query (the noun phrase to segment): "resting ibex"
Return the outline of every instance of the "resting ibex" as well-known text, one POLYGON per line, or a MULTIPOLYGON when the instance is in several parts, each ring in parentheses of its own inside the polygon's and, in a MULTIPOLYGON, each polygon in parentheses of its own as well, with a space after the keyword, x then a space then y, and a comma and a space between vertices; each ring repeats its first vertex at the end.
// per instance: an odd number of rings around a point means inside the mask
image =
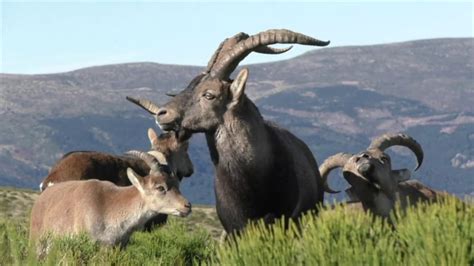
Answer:
POLYGON ((279 217, 296 218, 308 210, 315 209, 317 204, 323 201, 323 184, 316 161, 306 144, 290 132, 264 120, 255 104, 245 95, 244 91, 248 76, 248 69, 242 69, 234 81, 230 79, 230 75, 244 58, 252 52, 276 54, 285 52, 292 48, 276 49, 266 45, 278 43, 293 43, 317 46, 325 46, 329 43, 287 30, 269 30, 252 36, 240 33, 222 42, 210 60, 206 70, 191 81, 188 87, 161 108, 147 100, 127 98, 156 116, 156 120, 163 130, 183 130, 191 133, 204 132, 216 173, 215 188, 217 214, 226 231, 231 232, 242 229, 249 221, 262 218, 268 223, 279 217))
MULTIPOLYGON (((62 157, 51 170, 47 177, 41 182, 40 187, 41 191, 54 184, 65 181, 94 179, 107 180, 119 186, 127 186, 131 184, 127 176, 127 168, 131 168, 141 175, 146 175, 150 170, 148 165, 141 159, 131 156, 120 156, 102 152, 86 151, 75 151, 67 154, 62 157)), ((151 150, 149 153, 156 157, 162 165, 168 165, 172 173, 177 176, 180 181, 183 177, 191 176, 193 172, 193 165, 187 152, 188 148, 188 141, 179 142, 175 134, 167 133, 157 136, 154 130, 150 128, 147 133, 151 144, 151 150)))
POLYGON ((30 240, 35 241, 47 234, 62 236, 83 233, 89 234, 91 238, 104 244, 113 245, 126 245, 131 234, 136 230, 142 228, 147 221, 160 213, 181 216, 187 216, 191 211, 191 205, 181 194, 178 188, 180 181, 163 171, 162 167, 154 157, 146 153, 131 150, 131 154, 139 157, 149 165, 150 171, 147 176, 142 177, 129 168, 127 170, 127 175, 133 186, 120 187, 108 181, 91 180, 62 182, 49 188, 39 195, 32 209, 30 231, 30 240))
POLYGON ((417 158, 417 165, 416 170, 420 167, 423 160, 423 151, 421 145, 412 138, 404 134, 386 134, 373 140, 368 149, 355 155, 344 153, 339 153, 330 157, 324 161, 320 168, 321 175, 325 181, 330 171, 338 167, 342 167, 344 177, 352 187, 346 191, 352 200, 360 200, 365 210, 369 210, 375 214, 384 217, 388 217, 390 213, 394 208, 396 203, 399 202, 403 210, 410 204, 415 204, 421 201, 429 201, 436 200, 438 196, 446 194, 432 189, 415 180, 408 180, 411 174, 409 169, 392 170, 391 161, 390 156, 383 151, 391 146, 398 145, 405 146, 414 152, 417 158))

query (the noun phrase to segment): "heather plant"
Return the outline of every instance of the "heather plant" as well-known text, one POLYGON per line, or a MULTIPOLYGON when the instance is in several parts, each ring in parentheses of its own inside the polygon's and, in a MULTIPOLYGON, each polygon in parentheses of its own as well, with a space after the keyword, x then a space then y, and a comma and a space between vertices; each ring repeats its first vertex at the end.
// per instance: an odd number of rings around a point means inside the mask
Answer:
POLYGON ((286 224, 279 220, 272 226, 259 222, 251 224, 237 236, 231 237, 221 245, 202 227, 194 226, 183 219, 170 219, 168 224, 156 228, 150 232, 137 232, 132 235, 128 246, 124 248, 103 246, 91 240, 85 235, 49 239, 51 243, 48 254, 42 258, 38 258, 35 247, 29 245, 27 223, 20 219, 0 219, 0 265, 200 265, 204 264, 223 265, 474 265, 474 208, 472 204, 450 198, 441 202, 432 204, 422 204, 407 209, 405 214, 400 210, 393 217, 394 225, 385 222, 380 218, 363 212, 349 211, 342 205, 337 205, 334 209, 321 211, 318 216, 313 213, 303 215, 299 227, 292 223, 286 224))

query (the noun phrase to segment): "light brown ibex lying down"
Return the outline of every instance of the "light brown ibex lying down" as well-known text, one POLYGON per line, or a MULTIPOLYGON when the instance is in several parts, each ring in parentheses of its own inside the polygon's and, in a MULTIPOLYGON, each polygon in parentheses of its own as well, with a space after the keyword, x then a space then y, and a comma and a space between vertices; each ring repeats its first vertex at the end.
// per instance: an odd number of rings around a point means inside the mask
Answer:
MULTIPOLYGON (((75 180, 85 180, 92 179, 107 180, 119 186, 127 186, 131 184, 127 176, 127 168, 131 168, 141 175, 146 175, 150 170, 148 165, 139 158, 128 156, 121 156, 102 152, 88 151, 74 151, 65 155, 54 165, 46 178, 41 182, 40 187, 41 192, 51 185, 61 182, 75 180)), ((180 181, 183 177, 191 176, 193 172, 193 165, 187 152, 188 148, 188 141, 179 141, 174 133, 168 133, 158 136, 151 127, 148 131, 148 135, 151 145, 151 150, 149 153, 156 157, 162 165, 168 165, 171 172, 177 176, 180 181)))
MULTIPOLYGON (((144 152, 133 151, 128 152, 143 159, 150 166, 150 173, 143 178, 128 167, 127 172, 128 177, 133 185, 126 187, 120 187, 108 181, 91 180, 83 181, 70 181, 57 184, 44 191, 37 199, 32 209, 30 231, 30 240, 36 241, 47 233, 61 236, 78 234, 83 232, 89 234, 91 238, 104 244, 125 246, 133 232, 143 227, 146 222, 159 213, 183 216, 187 216, 191 211, 191 204, 181 194, 178 187, 179 183, 177 179, 162 171, 160 163, 152 156, 144 152)), ((44 246, 39 248, 44 251, 44 246)))
POLYGON ((432 201, 437 200, 440 195, 446 195, 445 192, 436 191, 415 180, 409 180, 411 175, 410 170, 406 169, 392 170, 391 160, 388 154, 384 153, 384 150, 392 146, 397 145, 405 146, 413 151, 416 155, 418 164, 415 170, 419 168, 423 160, 423 151, 421 145, 412 138, 404 134, 386 134, 373 140, 368 149, 357 154, 339 153, 328 158, 324 162, 320 167, 320 173, 326 183, 330 171, 339 167, 343 167, 343 176, 352 187, 346 190, 351 200, 360 200, 363 206, 364 210, 368 210, 377 215, 384 217, 389 217, 390 213, 394 208, 398 201, 404 210, 408 205, 417 203, 421 201, 432 201))

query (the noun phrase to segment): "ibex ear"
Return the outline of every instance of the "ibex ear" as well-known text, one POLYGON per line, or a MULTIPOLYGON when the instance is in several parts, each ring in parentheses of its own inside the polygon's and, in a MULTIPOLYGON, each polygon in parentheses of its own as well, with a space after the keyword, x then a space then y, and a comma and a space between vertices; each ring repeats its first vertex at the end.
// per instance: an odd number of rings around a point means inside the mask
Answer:
POLYGON ((127 176, 130 181, 134 187, 135 186, 138 189, 141 194, 144 194, 144 189, 141 181, 144 179, 136 173, 133 169, 129 168, 127 168, 127 176))
POLYGON ((230 109, 237 105, 240 101, 244 93, 246 82, 248 78, 248 69, 244 68, 239 73, 235 79, 232 83, 230 87, 230 89, 232 100, 228 106, 229 110, 230 109))
POLYGON ((397 183, 409 180, 411 177, 411 171, 407 169, 400 169, 398 170, 392 170, 392 178, 397 181, 397 183))
POLYGON ((149 128, 148 131, 148 137, 152 147, 157 146, 158 144, 158 137, 155 131, 151 128, 149 128))

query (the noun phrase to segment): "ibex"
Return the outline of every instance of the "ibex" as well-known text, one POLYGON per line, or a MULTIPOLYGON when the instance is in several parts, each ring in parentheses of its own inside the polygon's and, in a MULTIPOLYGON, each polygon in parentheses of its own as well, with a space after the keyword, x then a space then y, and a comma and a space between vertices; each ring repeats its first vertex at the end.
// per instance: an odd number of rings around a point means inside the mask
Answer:
POLYGON ((129 168, 127 170, 127 176, 133 185, 125 187, 120 187, 108 181, 92 180, 62 182, 49 188, 39 195, 32 209, 30 229, 30 240, 35 241, 48 234, 59 236, 72 235, 86 232, 92 239, 104 244, 125 246, 133 232, 143 227, 146 222, 160 213, 181 216, 187 216, 191 211, 191 204, 181 194, 178 188, 180 181, 163 171, 162 167, 154 157, 146 153, 135 151, 131 151, 130 153, 142 159, 148 164, 150 171, 147 176, 142 177, 129 168))
MULTIPOLYGON (((41 192, 48 187, 65 181, 97 179, 109 181, 119 186, 127 186, 131 185, 126 169, 131 168, 140 175, 145 176, 150 170, 149 165, 141 159, 135 156, 122 156, 110 154, 102 152, 86 151, 81 152, 77 151, 66 154, 61 158, 51 170, 48 176, 41 182, 40 186, 41 192)), ((148 153, 154 156, 162 166, 162 168, 177 177, 180 182, 184 176, 185 178, 193 174, 193 165, 190 159, 187 151, 189 146, 188 141, 179 141, 175 133, 166 133, 158 136, 153 129, 149 128, 148 135, 151 145, 151 149, 148 153)), ((148 221, 145 226, 146 230, 150 230, 156 225, 160 225, 167 222, 167 214, 161 214, 148 221)))
POLYGON ((160 108, 149 100, 128 98, 155 116, 157 122, 163 130, 183 130, 190 133, 204 132, 216 174, 215 181, 216 208, 219 219, 227 232, 239 231, 251 220, 264 219, 268 224, 278 217, 297 218, 304 212, 316 208, 317 204, 323 201, 323 181, 319 174, 316 161, 307 145, 289 131, 264 120, 257 107, 244 93, 245 87, 248 77, 248 69, 242 69, 234 80, 229 79, 231 74, 242 60, 252 52, 275 54, 286 52, 291 48, 277 49, 266 45, 278 43, 293 43, 317 46, 325 46, 329 43, 287 30, 269 30, 252 36, 240 33, 223 41, 210 60, 206 70, 191 81, 187 88, 182 91, 166 104, 160 108))
MULTIPOLYGON (((107 180, 119 186, 127 186, 131 184, 127 176, 127 168, 131 168, 141 175, 146 175, 150 170, 148 165, 142 159, 131 156, 122 156, 110 154, 102 152, 86 151, 74 151, 65 155, 53 166, 48 175, 40 184, 40 190, 43 191, 49 186, 65 181, 94 179, 107 180)), ((188 141, 179 142, 175 134, 167 133, 158 136, 151 127, 148 131, 148 135, 151 145, 151 150, 149 153, 156 157, 162 165, 168 165, 172 173, 177 176, 180 181, 184 177, 192 176, 193 170, 193 165, 187 152, 188 148, 188 141)))
POLYGON ((330 157, 324 161, 320 168, 321 177, 326 181, 330 171, 338 167, 342 167, 344 177, 351 186, 346 192, 352 200, 360 200, 365 210, 368 210, 377 215, 387 218, 393 210, 397 201, 403 210, 409 205, 422 201, 430 201, 435 200, 441 195, 445 195, 445 193, 436 191, 415 180, 409 180, 411 175, 410 170, 406 169, 392 170, 391 159, 389 155, 384 152, 387 148, 395 145, 399 145, 407 147, 416 154, 417 164, 416 170, 420 167, 423 160, 423 151, 421 146, 416 140, 409 136, 404 134, 385 134, 373 140, 368 149, 357 154, 339 153, 330 157))

